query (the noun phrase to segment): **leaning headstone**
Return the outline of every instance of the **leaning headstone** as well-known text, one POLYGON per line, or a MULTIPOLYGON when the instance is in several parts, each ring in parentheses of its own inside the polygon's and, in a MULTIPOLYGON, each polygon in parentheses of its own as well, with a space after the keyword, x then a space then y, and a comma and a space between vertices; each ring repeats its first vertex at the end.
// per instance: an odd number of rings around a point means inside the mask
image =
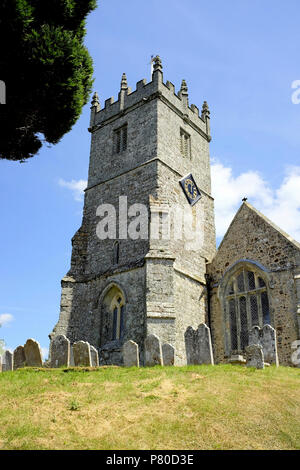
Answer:
POLYGON ((253 344, 251 345, 250 345, 245 348, 246 356, 246 366, 249 367, 254 367, 258 369, 264 369, 264 358, 263 349, 261 345, 257 344, 253 344))
POLYGON ((14 370, 25 367, 26 363, 26 360, 24 348, 23 346, 19 346, 14 350, 13 355, 13 366, 14 370))
POLYGON ((97 349, 93 346, 91 344, 90 349, 91 357, 91 361, 92 367, 99 367, 99 357, 97 349))
POLYGON ((90 344, 87 342, 82 341, 78 341, 73 344, 73 346, 74 362, 75 366, 86 366, 91 367, 91 357, 90 344))
POLYGON ((249 334, 249 345, 254 344, 258 344, 262 346, 264 355, 265 362, 271 364, 279 365, 277 347, 276 331, 271 325, 267 324, 261 329, 257 326, 252 327, 249 334))
POLYGON ((164 343, 162 346, 162 350, 163 362, 164 366, 172 366, 174 365, 175 349, 172 345, 168 343, 164 343))
POLYGON ((139 351, 138 344, 131 340, 128 340, 123 346, 123 363, 125 367, 132 367, 134 366, 139 367, 139 351))
POLYGON ((13 353, 7 350, 6 350, 4 355, 5 361, 5 371, 12 371, 13 369, 13 353))
POLYGON ((191 326, 186 329, 185 336, 185 342, 186 350, 187 364, 209 364, 213 365, 214 363, 212 347, 210 331, 209 327, 204 323, 199 325, 197 330, 194 330, 191 326))
POLYGON ((279 365, 277 349, 277 344, 276 331, 271 325, 267 324, 263 326, 262 333, 262 344, 265 362, 269 363, 270 364, 274 364, 278 367, 279 365))
POLYGON ((151 334, 146 337, 145 342, 145 365, 148 366, 163 365, 162 352, 161 344, 159 339, 157 335, 153 334, 151 334))
POLYGON ((43 362, 42 361, 42 355, 40 346, 38 342, 33 339, 28 339, 24 347, 25 356, 26 360, 26 364, 27 366, 31 366, 42 367, 43 362))
POLYGON ((259 326, 253 326, 249 332, 249 345, 256 344, 261 344, 261 330, 259 326))
POLYGON ((64 367, 69 367, 70 363, 70 342, 65 335, 56 335, 52 340, 50 346, 50 367, 54 368, 59 367, 66 366, 64 367))

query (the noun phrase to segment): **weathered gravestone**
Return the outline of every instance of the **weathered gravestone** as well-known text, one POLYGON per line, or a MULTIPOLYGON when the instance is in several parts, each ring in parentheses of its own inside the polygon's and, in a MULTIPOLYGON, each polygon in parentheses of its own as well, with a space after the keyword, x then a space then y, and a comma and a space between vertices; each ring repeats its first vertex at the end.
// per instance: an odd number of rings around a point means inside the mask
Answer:
POLYGON ((75 365, 74 360, 73 346, 71 343, 70 348, 70 366, 74 366, 75 365))
POLYGON ((174 365, 175 349, 172 345, 168 343, 164 343, 162 346, 162 350, 163 362, 164 366, 170 366, 174 365))
POLYGON ((19 346, 14 350, 13 355, 13 366, 14 370, 25 367, 26 363, 26 360, 24 348, 23 346, 19 346))
POLYGON ((252 327, 249 334, 249 345, 254 344, 258 344, 262 346, 264 355, 264 359, 266 363, 272 364, 279 365, 277 349, 277 344, 276 331, 271 325, 267 324, 262 328, 260 328, 257 326, 252 327))
POLYGON ((203 323, 199 325, 197 330, 194 330, 191 326, 186 329, 185 336, 185 342, 186 350, 187 364, 209 364, 213 365, 214 363, 212 347, 210 331, 209 327, 203 323))
POLYGON ((138 344, 131 340, 128 340, 123 346, 123 362, 125 367, 132 367, 134 366, 139 367, 139 351, 138 344))
POLYGON ((4 370, 7 371, 12 371, 13 369, 13 353, 9 352, 11 351, 6 350, 4 354, 5 368, 4 370))
POLYGON ((187 364, 198 364, 196 357, 195 333, 195 331, 192 326, 189 326, 186 331, 185 334, 185 342, 186 354, 187 364))
POLYGON ((151 334, 146 337, 145 342, 145 366, 148 366, 163 365, 162 352, 161 344, 159 338, 155 334, 151 334))
POLYGON ((40 346, 38 342, 33 339, 28 339, 25 345, 24 346, 24 351, 26 360, 26 364, 27 366, 31 366, 42 367, 42 355, 40 346))
POLYGON ((0 354, 0 374, 2 371, 2 357, 0 354))
POLYGON ((52 339, 50 347, 50 366, 51 368, 66 366, 67 368, 70 364, 70 342, 65 335, 57 335, 52 339))
POLYGON ((91 357, 90 344, 87 342, 82 341, 78 341, 73 344, 73 348, 74 362, 75 366, 86 366, 91 367, 92 363, 91 362, 91 357))
POLYGON ((97 349, 93 346, 90 346, 91 360, 92 367, 99 367, 99 357, 97 349))
POLYGON ((245 348, 246 356, 246 366, 249 367, 254 367, 258 369, 264 369, 264 356, 262 346, 257 344, 254 344, 250 345, 245 348))

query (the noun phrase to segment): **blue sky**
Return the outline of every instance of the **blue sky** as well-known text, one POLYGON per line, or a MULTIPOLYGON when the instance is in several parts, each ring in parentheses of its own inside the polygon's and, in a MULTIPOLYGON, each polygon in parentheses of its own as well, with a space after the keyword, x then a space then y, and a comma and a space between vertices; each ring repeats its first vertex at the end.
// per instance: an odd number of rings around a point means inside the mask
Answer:
MULTIPOLYGON (((94 90, 98 91, 101 103, 112 95, 117 98, 122 72, 126 72, 129 85, 134 89, 137 81, 143 78, 150 79, 150 55, 159 53, 163 63, 164 79, 173 82, 178 90, 182 79, 186 79, 189 89, 190 102, 200 106, 207 99, 211 112, 212 141, 211 146, 213 189, 216 201, 216 218, 218 237, 222 235, 244 196, 296 239, 300 240, 300 106, 292 103, 292 83, 300 78, 299 54, 300 36, 299 20, 300 6, 299 0, 288 0, 284 3, 278 0, 185 0, 158 0, 141 1, 99 0, 99 6, 88 18, 86 43, 94 62, 94 90)), ((71 132, 55 146, 43 148, 39 155, 24 164, 0 160, 1 224, 0 317, 3 321, 0 336, 11 350, 33 336, 45 349, 49 346, 48 335, 59 318, 60 280, 69 269, 71 250, 71 238, 81 223, 82 202, 80 192, 87 177, 90 141, 88 104, 71 132)))

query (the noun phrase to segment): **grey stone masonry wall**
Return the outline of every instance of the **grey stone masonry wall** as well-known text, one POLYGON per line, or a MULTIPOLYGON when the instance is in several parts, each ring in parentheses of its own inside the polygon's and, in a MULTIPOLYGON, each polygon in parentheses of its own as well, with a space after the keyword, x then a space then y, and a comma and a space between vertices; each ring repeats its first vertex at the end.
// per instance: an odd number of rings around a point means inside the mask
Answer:
POLYGON ((254 344, 258 344, 262 346, 264 355, 264 359, 266 363, 272 364, 279 365, 277 350, 276 330, 272 326, 267 324, 262 328, 255 326, 252 328, 249 334, 249 345, 254 344))

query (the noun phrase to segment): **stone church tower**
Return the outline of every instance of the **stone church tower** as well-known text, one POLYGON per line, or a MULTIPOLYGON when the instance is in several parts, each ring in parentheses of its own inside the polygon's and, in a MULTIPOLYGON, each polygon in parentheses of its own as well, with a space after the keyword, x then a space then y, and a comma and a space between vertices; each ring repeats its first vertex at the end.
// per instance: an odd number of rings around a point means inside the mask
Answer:
POLYGON ((88 182, 85 195, 82 224, 72 240, 71 268, 62 281, 62 290, 60 318, 51 335, 64 334, 73 342, 80 340, 87 341, 99 350, 101 364, 122 364, 122 346, 129 338, 139 344, 141 364, 144 359, 144 341, 147 334, 154 333, 160 337, 162 343, 167 342, 175 347, 175 365, 186 364, 184 334, 188 326, 196 327, 207 320, 206 263, 212 261, 216 251, 213 201, 211 189, 209 150, 210 134, 210 113, 205 101, 200 115, 196 105, 189 105, 188 90, 184 79, 177 95, 172 83, 163 81, 161 58, 155 57, 152 82, 138 81, 135 91, 131 91, 123 73, 118 100, 108 99, 101 110, 97 93, 93 97, 90 123, 91 147, 88 182))

